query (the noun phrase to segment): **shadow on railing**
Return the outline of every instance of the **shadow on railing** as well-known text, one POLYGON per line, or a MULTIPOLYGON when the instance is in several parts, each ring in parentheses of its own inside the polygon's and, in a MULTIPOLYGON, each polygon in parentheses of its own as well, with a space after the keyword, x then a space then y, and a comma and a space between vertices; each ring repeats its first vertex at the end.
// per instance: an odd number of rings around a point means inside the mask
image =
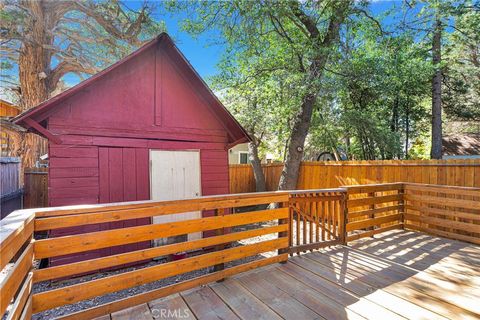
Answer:
POLYGON ((274 263, 287 261, 288 256, 348 242, 398 228, 408 228, 480 244, 480 189, 399 183, 376 185, 348 186, 337 189, 307 190, 212 196, 185 200, 156 202, 152 201, 101 205, 22 210, 14 212, 1 222, 0 260, 3 277, 1 281, 0 313, 8 312, 7 319, 27 319, 33 314, 113 293, 124 292, 123 298, 103 303, 86 310, 70 309, 76 311, 63 317, 67 319, 85 319, 97 317, 237 274, 274 263), (173 215, 193 211, 204 211, 203 218, 158 224, 154 224, 85 233, 33 241, 34 232, 63 229, 165 215, 173 215), (160 238, 169 238, 165 245, 89 259, 88 253, 96 250, 155 240, 160 238), (41 269, 35 267, 39 259, 79 255, 78 261, 41 269), (62 285, 42 286, 45 282, 72 278, 98 272, 103 271, 102 277, 90 277, 62 285), (163 283, 132 296, 128 290, 157 282, 165 279, 169 280, 168 286, 163 283), (117 272, 104 272, 116 268, 137 263, 138 266, 117 272), (209 237, 189 238, 185 235, 206 232, 209 237), (175 277, 187 273, 190 278, 177 283, 175 277), (172 255, 181 256, 180 260, 158 260, 172 255), (272 203, 278 204, 270 209, 258 209, 272 203))

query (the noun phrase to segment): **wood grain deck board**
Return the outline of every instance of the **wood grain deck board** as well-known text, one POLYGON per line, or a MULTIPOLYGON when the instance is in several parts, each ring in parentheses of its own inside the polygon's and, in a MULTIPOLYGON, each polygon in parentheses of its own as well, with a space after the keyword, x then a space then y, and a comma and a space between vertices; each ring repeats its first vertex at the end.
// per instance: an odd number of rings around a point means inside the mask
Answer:
MULTIPOLYGON (((337 246, 289 258, 288 264, 277 264, 236 275, 221 282, 197 288, 112 314, 110 319, 152 319, 152 311, 160 309, 188 309, 192 316, 185 319, 341 319, 479 319, 480 307, 476 302, 480 300, 479 267, 480 247, 410 231, 393 230, 377 236, 352 242, 350 247, 337 246)), ((174 317, 159 317, 157 313, 155 319, 177 319, 174 317)))
POLYGON ((261 301, 252 294, 236 280, 232 279, 226 279, 225 281, 209 285, 212 289, 240 318, 245 319, 259 319, 257 320, 281 319, 281 317, 261 301))
POLYGON ((193 289, 181 294, 181 295, 197 319, 201 320, 206 319, 240 319, 216 294, 209 286, 193 289))
POLYGON ((195 320, 197 319, 186 303, 183 299, 179 294, 175 294, 167 297, 154 300, 148 303, 151 311, 154 318, 180 319, 191 320, 195 320))

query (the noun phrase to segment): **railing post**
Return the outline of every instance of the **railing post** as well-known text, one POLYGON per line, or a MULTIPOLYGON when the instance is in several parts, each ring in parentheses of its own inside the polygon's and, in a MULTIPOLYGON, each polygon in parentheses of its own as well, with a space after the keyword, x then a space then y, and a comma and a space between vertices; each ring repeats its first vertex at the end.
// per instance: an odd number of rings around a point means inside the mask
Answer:
MULTIPOLYGON (((213 270, 213 272, 217 272, 225 269, 224 263, 221 263, 219 264, 214 265, 213 270)), ((216 236, 224 235, 225 233, 225 229, 223 228, 218 228, 220 229, 216 229, 215 232, 216 236)), ((215 216, 223 216, 225 212, 224 213, 225 210, 224 209, 220 210, 219 209, 215 209, 214 212, 215 212, 215 216)), ((222 245, 216 245, 215 247, 215 251, 220 251, 225 249, 225 244, 220 244, 222 245)), ((221 279, 216 282, 221 282, 225 280, 226 279, 221 279)))
POLYGON ((405 184, 401 184, 401 188, 398 191, 398 193, 402 195, 402 199, 398 201, 399 208, 398 211, 401 214, 400 221, 402 225, 402 229, 405 229, 404 223, 405 205, 405 201, 404 201, 406 185, 405 184))
POLYGON ((339 231, 340 241, 342 245, 347 245, 347 237, 346 226, 348 219, 348 208, 347 203, 348 199, 347 190, 342 191, 342 196, 340 202, 340 212, 339 231))
MULTIPOLYGON (((289 245, 288 248, 277 249, 277 254, 279 255, 284 254, 289 252, 289 248, 292 246, 291 231, 291 211, 289 202, 284 202, 280 204, 280 207, 289 209, 289 215, 287 219, 279 219, 278 222, 279 225, 287 224, 288 228, 287 227, 287 231, 281 232, 278 233, 278 238, 284 237, 288 237, 288 241, 289 245)), ((288 259, 287 257, 287 259, 280 262, 281 263, 287 263, 288 259)))
MULTIPOLYGON (((368 197, 376 198, 376 192, 370 192, 369 194, 368 192, 368 197)), ((368 217, 369 219, 373 219, 375 218, 375 214, 373 213, 371 214, 369 214, 368 217)), ((371 204, 369 207, 370 210, 375 210, 375 204, 371 204)), ((375 226, 372 226, 367 229, 367 230, 371 230, 371 231, 375 230, 375 226)), ((372 233, 371 238, 374 238, 374 234, 373 235, 372 233)))

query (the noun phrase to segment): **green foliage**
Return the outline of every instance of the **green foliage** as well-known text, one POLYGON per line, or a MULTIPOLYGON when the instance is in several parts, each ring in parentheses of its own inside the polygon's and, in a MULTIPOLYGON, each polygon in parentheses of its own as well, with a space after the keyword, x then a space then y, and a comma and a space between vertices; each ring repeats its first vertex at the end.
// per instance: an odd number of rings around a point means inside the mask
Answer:
MULTIPOLYGON (((261 138, 261 145, 282 159, 292 126, 305 93, 314 90, 318 96, 305 148, 305 158, 311 160, 322 152, 345 151, 351 159, 383 159, 424 158, 428 157, 432 80, 435 69, 431 57, 431 38, 435 17, 439 14, 444 27, 444 56, 441 65, 444 76, 443 103, 448 119, 480 121, 480 5, 472 1, 434 0, 421 2, 411 1, 377 16, 368 11, 368 2, 356 2, 347 21, 342 28, 340 46, 334 48, 322 78, 313 81, 303 72, 318 48, 310 42, 291 14, 291 1, 250 1, 237 0, 223 2, 171 3, 172 10, 189 10, 191 18, 184 22, 184 28, 195 36, 213 28, 218 31, 214 37, 227 48, 219 67, 220 73, 212 79, 213 86, 220 91, 227 106, 256 138, 261 138)), ((305 1, 300 4, 301 8, 313 13, 319 27, 334 7, 322 2, 305 1)))
POLYGON ((445 75, 444 80, 444 96, 445 110, 450 119, 456 120, 475 121, 480 121, 480 10, 473 10, 459 7, 455 22, 455 28, 452 33, 448 35, 445 53, 447 62, 444 71, 445 75))

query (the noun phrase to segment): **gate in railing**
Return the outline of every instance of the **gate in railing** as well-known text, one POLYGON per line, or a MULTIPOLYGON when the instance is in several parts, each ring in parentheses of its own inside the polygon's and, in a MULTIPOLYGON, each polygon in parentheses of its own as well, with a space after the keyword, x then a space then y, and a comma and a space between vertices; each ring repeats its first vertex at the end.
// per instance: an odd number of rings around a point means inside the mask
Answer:
POLYGON ((337 189, 328 189, 297 191, 291 192, 289 201, 290 209, 290 246, 289 251, 291 255, 309 250, 317 249, 336 244, 340 244, 344 242, 345 221, 344 217, 346 193, 346 189, 339 188, 337 189))

